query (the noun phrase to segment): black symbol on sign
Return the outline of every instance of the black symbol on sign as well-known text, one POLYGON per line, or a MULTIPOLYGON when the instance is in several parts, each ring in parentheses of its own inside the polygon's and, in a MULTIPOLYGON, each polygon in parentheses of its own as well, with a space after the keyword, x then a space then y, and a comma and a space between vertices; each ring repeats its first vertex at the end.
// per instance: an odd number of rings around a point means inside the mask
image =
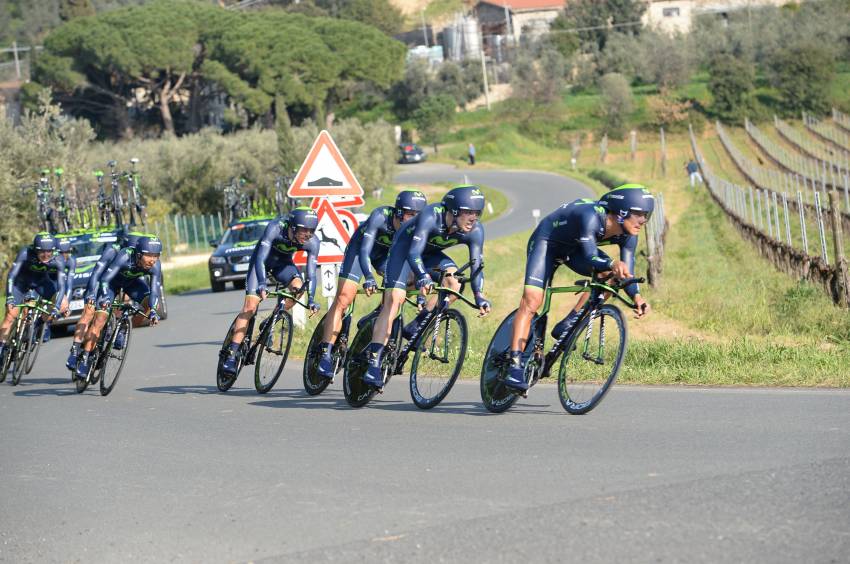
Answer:
POLYGON ((309 181, 307 185, 311 187, 331 187, 342 186, 344 182, 338 181, 327 177, 323 177, 316 180, 310 182, 309 181))
POLYGON ((317 231, 320 235, 320 243, 329 243, 333 245, 341 251, 343 250, 339 243, 337 239, 327 236, 323 229, 325 228, 321 228, 317 231))

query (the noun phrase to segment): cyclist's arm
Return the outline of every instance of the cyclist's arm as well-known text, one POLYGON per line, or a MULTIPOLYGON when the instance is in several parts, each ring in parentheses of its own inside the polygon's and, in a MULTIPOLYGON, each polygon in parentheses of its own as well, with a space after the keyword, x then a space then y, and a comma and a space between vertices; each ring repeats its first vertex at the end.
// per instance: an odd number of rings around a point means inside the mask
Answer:
POLYGON ((361 269, 368 280, 372 273, 370 256, 380 227, 386 222, 383 210, 379 208, 373 211, 370 215, 362 232, 362 236, 358 258, 361 269))
POLYGON ((7 297, 13 295, 12 290, 15 279, 19 274, 24 263, 26 262, 28 253, 27 248, 23 248, 18 254, 7 276, 7 292, 6 290, 7 297))
POLYGON ((587 215, 581 219, 577 240, 578 252, 570 256, 570 266, 576 271, 582 273, 589 273, 593 271, 606 271, 611 269, 613 265, 613 260, 602 252, 600 257, 597 241, 597 221, 594 221, 594 216, 587 215))
POLYGON ((65 281, 65 288, 64 297, 69 300, 70 300, 73 287, 73 283, 75 275, 76 263, 76 259, 72 254, 66 263, 66 267, 67 273, 65 281))
POLYGON ((309 301, 313 303, 318 282, 316 272, 317 259, 320 248, 320 242, 314 235, 304 247, 307 257, 307 261, 305 267, 305 282, 308 286, 309 301))
POLYGON ((161 264, 159 258, 150 270, 151 278, 151 284, 149 300, 149 308, 154 311, 158 305, 160 297, 159 292, 161 285, 161 264))
POLYGON ((418 215, 413 226, 414 231, 409 248, 407 260, 414 274, 416 280, 423 278, 427 273, 422 260, 422 255, 425 249, 430 235, 436 224, 436 218, 433 212, 427 209, 418 215))
MULTIPOLYGON (((638 241, 638 236, 629 236, 625 242, 620 245, 620 260, 627 264, 630 272, 633 276, 635 273, 635 253, 638 241)), ((629 296, 633 298, 640 293, 640 289, 638 283, 633 283, 625 287, 625 291, 629 296)))
POLYGON ((59 307, 65 295, 66 276, 65 274, 66 262, 62 256, 56 255, 53 260, 56 262, 57 270, 57 275, 56 279, 57 291, 53 299, 54 306, 59 307))
POLYGON ((479 223, 470 235, 470 239, 468 245, 469 252, 470 272, 472 275, 471 284, 474 295, 478 296, 482 292, 484 280, 483 269, 483 246, 485 236, 483 226, 479 223))
POLYGON ((117 252, 115 248, 110 246, 105 249, 93 268, 89 279, 87 283, 85 296, 95 298, 97 291, 100 277, 108 265, 114 258, 117 252))
POLYGON ((273 242, 280 235, 281 229, 280 221, 272 221, 266 228, 259 242, 258 242, 253 255, 251 267, 254 268, 257 282, 259 287, 265 287, 267 282, 266 275, 265 263, 270 253, 273 242))
POLYGON ((101 290, 105 291, 111 282, 120 271, 123 268, 129 264, 132 253, 131 249, 122 249, 109 264, 101 275, 99 281, 101 290))

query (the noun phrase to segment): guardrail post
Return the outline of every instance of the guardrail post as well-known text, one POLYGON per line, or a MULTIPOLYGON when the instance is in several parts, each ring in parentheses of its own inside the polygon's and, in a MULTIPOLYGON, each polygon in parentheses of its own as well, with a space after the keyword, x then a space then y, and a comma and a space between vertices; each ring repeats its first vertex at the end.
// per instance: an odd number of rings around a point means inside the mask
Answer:
POLYGON ((833 192, 829 192, 829 198, 834 244, 836 275, 836 282, 837 302, 839 306, 846 308, 850 305, 850 281, 848 278, 848 271, 847 262, 844 254, 843 241, 842 224, 837 195, 833 192))

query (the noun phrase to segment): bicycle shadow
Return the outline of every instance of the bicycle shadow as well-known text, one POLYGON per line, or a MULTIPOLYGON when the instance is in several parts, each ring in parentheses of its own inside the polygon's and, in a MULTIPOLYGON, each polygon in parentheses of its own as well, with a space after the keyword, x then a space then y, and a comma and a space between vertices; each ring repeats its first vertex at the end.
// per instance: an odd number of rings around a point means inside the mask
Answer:
POLYGON ((221 346, 221 341, 199 341, 197 342, 171 343, 163 344, 154 344, 158 348, 175 348, 196 346, 203 345, 210 345, 221 346))
MULTIPOLYGON (((64 388, 60 389, 52 388, 39 388, 37 389, 20 389, 13 392, 13 395, 19 397, 32 397, 55 396, 61 396, 78 395, 75 388, 64 388)), ((68 382, 67 380, 63 380, 64 384, 68 382)))
POLYGON ((63 378, 28 378, 24 377, 19 384, 19 386, 27 386, 37 384, 67 384, 71 382, 70 376, 63 378))
MULTIPOLYGON (((149 393, 172 395, 184 395, 188 394, 201 395, 212 395, 253 396, 260 396, 254 388, 232 388, 225 392, 221 392, 216 386, 206 385, 187 385, 185 386, 175 385, 171 386, 136 388, 137 391, 149 393)), ((282 391, 270 390, 265 396, 278 396, 282 391)))

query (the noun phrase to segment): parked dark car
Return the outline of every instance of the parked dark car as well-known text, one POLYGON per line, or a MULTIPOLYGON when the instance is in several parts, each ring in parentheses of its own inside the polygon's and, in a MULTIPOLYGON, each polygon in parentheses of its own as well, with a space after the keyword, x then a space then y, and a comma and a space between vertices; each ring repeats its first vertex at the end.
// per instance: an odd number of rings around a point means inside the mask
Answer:
POLYGON ((427 156, 421 148, 412 143, 406 143, 399 145, 400 155, 399 164, 417 163, 426 161, 427 156))
MULTIPOLYGON (((123 238, 121 231, 115 230, 78 229, 67 233, 59 233, 58 237, 70 239, 72 251, 77 261, 69 304, 69 317, 61 317, 53 321, 54 326, 69 326, 75 324, 80 318, 84 305, 84 293, 92 272, 106 245, 114 244, 123 238)), ((161 298, 158 312, 163 320, 167 318, 167 305, 164 288, 160 286, 160 294, 161 298)))
POLYGON ((255 216, 244 218, 231 224, 219 240, 210 240, 211 245, 215 248, 208 262, 211 288, 213 292, 220 292, 224 290, 227 282, 233 282, 235 288, 244 289, 251 256, 256 245, 270 221, 274 219, 274 216, 255 216))

